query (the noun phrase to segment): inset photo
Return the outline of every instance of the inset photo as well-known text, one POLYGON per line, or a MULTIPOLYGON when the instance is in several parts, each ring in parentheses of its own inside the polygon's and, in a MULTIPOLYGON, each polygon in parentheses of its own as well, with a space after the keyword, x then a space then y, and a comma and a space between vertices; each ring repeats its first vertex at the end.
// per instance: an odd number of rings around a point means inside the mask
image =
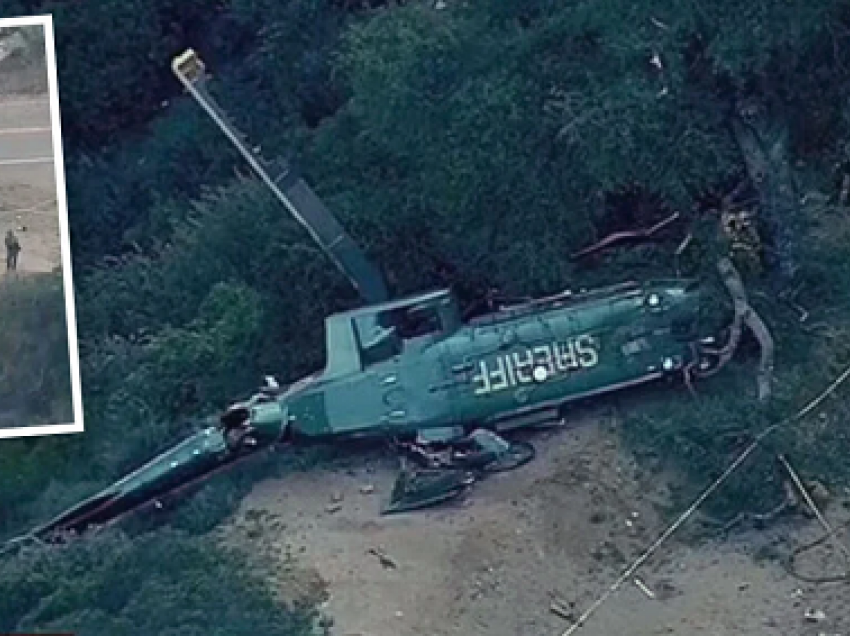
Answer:
POLYGON ((52 16, 34 16, 0 20, 0 231, 3 237, 4 261, 0 275, 0 439, 83 431, 73 289, 52 16))

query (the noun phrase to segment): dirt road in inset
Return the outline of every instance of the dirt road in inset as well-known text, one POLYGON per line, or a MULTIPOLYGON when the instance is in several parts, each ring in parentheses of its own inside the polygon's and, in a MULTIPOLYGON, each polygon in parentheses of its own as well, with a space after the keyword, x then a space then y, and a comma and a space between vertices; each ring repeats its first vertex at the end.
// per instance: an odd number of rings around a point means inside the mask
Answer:
POLYGON ((0 99, 0 234, 5 235, 11 228, 17 235, 22 246, 17 269, 24 272, 49 272, 61 265, 61 244, 49 103, 47 95, 0 99))

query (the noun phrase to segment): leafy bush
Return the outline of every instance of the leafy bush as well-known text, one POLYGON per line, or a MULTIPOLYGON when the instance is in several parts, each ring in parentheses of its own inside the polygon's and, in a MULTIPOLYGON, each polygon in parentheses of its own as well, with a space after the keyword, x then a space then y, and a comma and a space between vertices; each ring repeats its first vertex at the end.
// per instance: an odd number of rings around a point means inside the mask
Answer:
POLYGON ((68 423, 73 421, 69 348, 62 274, 39 274, 5 278, 0 284, 0 314, 3 318, 0 328, 0 403, 2 407, 0 425, 11 426, 68 423))
POLYGON ((239 559, 204 540, 188 537, 178 532, 160 531, 141 538, 131 539, 116 533, 97 537, 59 551, 48 549, 25 550, 0 561, 0 628, 4 631, 72 631, 83 636, 108 634, 118 636, 145 633, 179 636, 191 635, 262 634, 285 636, 313 635, 314 615, 307 609, 286 607, 273 598, 269 590, 241 570, 239 559))
MULTIPOLYGON (((767 104, 773 125, 788 130, 788 159, 802 197, 827 203, 801 206, 794 243, 799 267, 783 290, 769 272, 747 278, 751 296, 778 340, 775 402, 765 410, 739 388, 752 378, 746 349, 738 365, 700 388, 700 395, 642 392, 631 411, 625 435, 643 455, 671 461, 690 477, 683 498, 715 476, 756 431, 801 407, 848 359, 847 211, 835 200, 848 171, 848 14, 841 3, 734 2, 694 3, 488 0, 433 9, 430 2, 352 13, 322 0, 282 3, 265 0, 232 0, 211 14, 207 3, 161 1, 142 3, 17 3, 55 11, 71 218, 87 432, 83 437, 11 441, 0 446, 0 496, 6 533, 54 513, 178 440, 202 416, 247 390, 265 372, 291 379, 322 365, 322 317, 356 302, 352 291, 283 208, 256 183, 230 176, 246 167, 170 76, 170 56, 191 44, 211 63, 215 95, 269 159, 296 157, 308 181, 385 271, 398 294, 452 282, 467 301, 488 285, 513 295, 538 294, 672 272, 672 252, 686 231, 637 252, 617 251, 581 266, 569 254, 614 230, 652 223, 677 209, 696 237, 689 268, 704 277, 718 248, 712 207, 746 172, 729 117, 752 96, 767 104), (809 313, 802 323, 791 301, 809 313)), ((76 548, 51 565, 37 554, 0 567, 0 615, 14 627, 53 625, 120 634, 140 624, 157 633, 194 633, 189 614, 197 611, 201 625, 243 633, 278 615, 256 589, 234 582, 232 603, 212 592, 215 608, 193 595, 212 584, 187 562, 208 547, 201 540, 138 523, 136 548, 112 533, 76 548), (140 575, 130 591, 96 549, 140 575), (154 577, 150 564, 172 561, 182 567, 154 577), (257 608, 258 623, 244 622, 241 606, 257 608), (71 572, 88 574, 75 589, 71 572)), ((804 473, 835 483, 850 481, 844 457, 843 406, 832 399, 812 421, 785 429, 732 480, 713 510, 724 514, 771 505, 778 493, 774 451, 785 449, 804 473)), ((253 479, 273 464, 259 462, 232 483, 216 480, 167 520, 201 535, 226 514, 253 479)), ((239 574, 197 559, 223 580, 239 574)), ((280 631, 297 619, 286 612, 277 623, 280 631)))

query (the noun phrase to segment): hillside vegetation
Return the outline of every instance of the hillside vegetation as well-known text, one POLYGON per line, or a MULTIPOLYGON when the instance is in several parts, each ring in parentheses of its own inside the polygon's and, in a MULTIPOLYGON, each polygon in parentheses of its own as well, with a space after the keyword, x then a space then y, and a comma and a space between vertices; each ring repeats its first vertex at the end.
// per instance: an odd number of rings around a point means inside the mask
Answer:
MULTIPOLYGON (((358 302, 351 289, 268 192, 253 180, 220 133, 181 92, 169 69, 172 56, 192 45, 213 68, 215 95, 266 157, 293 158, 328 205, 387 272, 398 294, 445 283, 455 285, 465 303, 491 285, 514 297, 676 272, 712 277, 720 200, 735 189, 737 205, 758 214, 764 249, 755 267, 744 268, 753 303, 769 323, 777 343, 777 373, 772 402, 764 408, 755 403, 752 350, 746 347, 730 371, 699 387, 699 397, 661 391, 630 397, 626 435, 648 462, 669 463, 690 475, 681 496, 705 485, 755 431, 802 406, 850 362, 850 220, 846 190, 850 183, 850 14, 845 3, 721 0, 711 3, 609 0, 491 0, 382 6, 327 0, 221 0, 216 3, 143 0, 76 3, 17 0, 6 14, 52 12, 55 22, 86 423, 85 435, 0 443, 1 529, 11 535, 106 484, 183 436, 194 420, 252 389, 264 373, 292 379, 323 364, 322 316, 358 302), (613 231, 651 224, 678 210, 683 220, 661 243, 574 263, 570 254, 613 231), (695 239, 678 264, 672 254, 689 230, 695 239)), ((0 630, 76 629, 78 634, 123 633, 141 624, 158 633, 307 633, 301 610, 277 608, 233 566, 200 567, 212 555, 204 537, 266 464, 213 482, 165 527, 149 528, 133 543, 116 533, 51 556, 23 554, 0 562, 0 581, 17 595, 1 594, 0 630), (198 593, 230 578, 229 603, 198 593), (139 610, 168 619, 171 630, 140 619, 139 610)), ((714 501, 713 514, 772 508, 779 494, 773 452, 780 446, 806 475, 836 485, 847 483, 845 401, 834 398, 814 420, 782 431, 714 501)))
POLYGON ((70 364, 63 283, 61 274, 29 274, 0 280, 0 398, 0 427, 11 427, 71 423, 73 419, 70 364))

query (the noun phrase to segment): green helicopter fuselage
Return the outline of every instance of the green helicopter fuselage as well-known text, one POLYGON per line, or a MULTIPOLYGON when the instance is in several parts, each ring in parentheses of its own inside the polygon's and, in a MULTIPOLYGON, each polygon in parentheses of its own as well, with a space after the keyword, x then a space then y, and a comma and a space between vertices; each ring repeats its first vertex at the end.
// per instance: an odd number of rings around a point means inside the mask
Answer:
POLYGON ((693 281, 653 281, 606 288, 583 294, 564 294, 501 310, 464 323, 453 295, 443 290, 330 316, 326 320, 327 363, 324 371, 295 384, 273 404, 257 404, 253 416, 259 429, 266 429, 277 417, 283 420, 275 425, 292 440, 356 437, 402 437, 436 431, 480 427, 504 430, 538 422, 537 413, 549 413, 563 403, 680 373, 684 367, 696 362, 693 344, 698 337, 700 301, 699 289, 693 281))
POLYGON ((118 516, 196 482, 246 456, 276 444, 338 443, 362 438, 450 442, 477 428, 501 431, 537 425, 559 416, 565 403, 676 375, 698 362, 700 291, 695 282, 677 280, 626 284, 574 295, 566 293, 507 308, 463 322, 456 299, 447 289, 331 315, 326 319, 326 368, 281 390, 263 390, 244 402, 236 403, 221 416, 221 424, 204 429, 33 532, 39 538, 109 522, 118 516))

